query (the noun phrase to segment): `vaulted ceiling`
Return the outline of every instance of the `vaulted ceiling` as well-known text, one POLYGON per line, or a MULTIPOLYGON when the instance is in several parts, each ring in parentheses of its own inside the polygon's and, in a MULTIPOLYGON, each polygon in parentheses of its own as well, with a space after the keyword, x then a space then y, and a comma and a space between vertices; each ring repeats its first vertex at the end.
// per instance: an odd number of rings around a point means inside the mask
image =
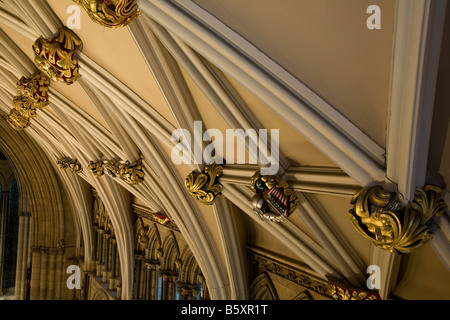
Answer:
MULTIPOLYGON (((246 298, 245 249, 247 245, 259 247, 296 261, 317 277, 335 276, 357 287, 365 287, 367 265, 380 265, 383 276, 382 298, 387 298, 391 293, 402 298, 450 298, 448 266, 450 261, 448 215, 435 220, 437 240, 412 254, 400 256, 378 249, 355 230, 349 218, 350 200, 359 188, 376 183, 400 194, 405 202, 413 200, 415 188, 430 182, 444 188, 450 178, 449 95, 449 11, 445 1, 393 0, 285 0, 281 1, 259 0, 179 0, 173 1, 139 0, 141 15, 126 27, 111 29, 93 22, 85 11, 81 10, 80 27, 73 30, 84 44, 76 56, 81 77, 72 85, 52 80, 49 91, 50 105, 39 110, 28 128, 16 132, 6 122, 19 79, 35 73, 33 44, 38 37, 50 38, 72 18, 72 0, 22 1, 2 0, 0 5, 0 115, 2 120, 0 146, 16 166, 18 175, 27 175, 28 170, 44 171, 37 166, 27 167, 18 163, 31 160, 21 142, 26 140, 41 161, 46 161, 45 172, 51 171, 67 193, 78 236, 83 235, 86 260, 90 255, 89 192, 93 186, 104 199, 117 234, 124 277, 132 277, 132 220, 129 203, 133 201, 165 214, 177 223, 208 281, 213 298, 246 298), (221 179, 223 197, 212 206, 205 206, 195 201, 185 189, 184 180, 191 171, 204 168, 201 164, 175 164, 172 160, 172 131, 181 128, 194 132, 194 121, 202 121, 205 129, 219 129, 225 138, 227 129, 256 129, 279 130, 279 146, 271 144, 272 151, 279 147, 280 174, 297 192, 299 207, 285 222, 277 223, 260 220, 252 210, 248 182, 258 168, 258 164, 230 165, 232 159, 227 159, 221 179), (55 162, 63 156, 78 159, 83 167, 96 160, 134 161, 143 156, 144 183, 132 186, 108 176, 95 177, 86 170, 79 174, 59 169, 55 162), (374 4, 381 8, 382 29, 372 30, 366 28, 367 8, 374 4)), ((130 288, 124 287, 125 297, 130 296, 130 288)))

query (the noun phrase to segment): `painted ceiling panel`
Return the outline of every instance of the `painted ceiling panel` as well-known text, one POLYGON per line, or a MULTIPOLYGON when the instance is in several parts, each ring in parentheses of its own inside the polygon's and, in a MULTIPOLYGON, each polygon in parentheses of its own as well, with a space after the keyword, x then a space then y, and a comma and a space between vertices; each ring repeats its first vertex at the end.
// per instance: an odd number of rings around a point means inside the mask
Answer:
MULTIPOLYGON (((81 28, 74 30, 78 36, 82 39, 84 46, 82 52, 106 69, 114 76, 130 88, 169 121, 174 124, 174 120, 171 113, 161 92, 133 39, 129 31, 125 28, 111 29, 100 26, 91 20, 84 10, 81 10, 81 28)), ((66 10, 75 3, 70 0, 54 0, 48 2, 61 21, 65 24, 70 15, 66 10)))
POLYGON ((393 34, 393 27, 395 8, 395 1, 387 0, 353 0, 337 1, 329 0, 323 1, 291 0, 287 1, 255 0, 243 1, 195 0, 195 2, 215 16, 279 64, 329 103, 381 146, 385 147, 386 139, 385 130, 387 121, 393 34), (382 13, 382 30, 370 30, 365 26, 369 15, 365 12, 370 5, 379 5, 382 13))

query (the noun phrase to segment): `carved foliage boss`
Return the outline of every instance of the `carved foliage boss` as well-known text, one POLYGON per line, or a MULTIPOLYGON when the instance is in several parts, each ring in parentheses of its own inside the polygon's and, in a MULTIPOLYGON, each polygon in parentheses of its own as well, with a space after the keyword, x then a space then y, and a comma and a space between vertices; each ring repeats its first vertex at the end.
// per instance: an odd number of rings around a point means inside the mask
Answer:
POLYGON ((145 174, 142 167, 142 158, 132 163, 128 160, 123 163, 115 163, 112 161, 104 161, 100 160, 95 162, 96 161, 90 161, 88 169, 93 175, 97 177, 102 176, 105 172, 114 177, 118 177, 130 185, 134 185, 143 182, 145 174))
POLYGON ((138 8, 136 0, 72 0, 82 7, 93 21, 103 26, 111 28, 124 27, 139 16, 140 12, 138 8))
POLYGON ((351 202, 354 206, 350 211, 350 217, 354 226, 358 232, 366 238, 370 239, 375 245, 392 253, 410 253, 427 243, 431 240, 432 236, 431 232, 427 224, 433 216, 438 216, 444 212, 446 205, 441 199, 442 190, 434 186, 428 185, 421 189, 416 189, 414 201, 403 207, 400 200, 395 194, 388 191, 379 186, 368 187, 361 190, 354 195, 351 202))
POLYGON ((223 167, 215 163, 210 165, 206 165, 202 173, 195 172, 191 172, 187 177, 185 181, 185 186, 189 193, 201 203, 208 205, 212 205, 215 201, 221 197, 222 185, 218 181, 218 179, 221 175, 223 171, 223 167))
POLYGON ((83 43, 73 31, 65 27, 62 27, 56 36, 51 38, 45 39, 41 37, 38 38, 33 45, 33 49, 35 54, 35 58, 34 62, 39 69, 50 78, 56 80, 63 82, 69 85, 77 81, 80 76, 78 70, 78 63, 75 57, 77 50, 82 50, 83 43))
POLYGON ((16 130, 21 130, 27 128, 31 123, 30 119, 36 116, 37 110, 48 105, 48 92, 49 80, 45 75, 38 71, 28 78, 22 77, 17 83, 17 88, 20 93, 20 95, 14 97, 13 102, 13 106, 7 119, 8 123, 16 130))

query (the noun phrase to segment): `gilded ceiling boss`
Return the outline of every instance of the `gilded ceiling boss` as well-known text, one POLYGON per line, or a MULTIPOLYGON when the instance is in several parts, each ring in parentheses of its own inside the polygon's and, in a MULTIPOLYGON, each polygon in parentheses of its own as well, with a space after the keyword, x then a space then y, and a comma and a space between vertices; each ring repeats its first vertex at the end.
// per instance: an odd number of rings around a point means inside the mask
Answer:
POLYGON ((31 123, 31 118, 35 117, 37 113, 37 109, 44 107, 48 105, 48 92, 49 80, 41 72, 37 71, 29 78, 22 77, 17 83, 17 88, 21 95, 15 96, 13 99, 13 108, 7 118, 8 123, 16 130, 21 130, 27 128, 31 123))
POLYGON ((416 189, 414 201, 403 206, 400 200, 395 193, 391 193, 380 186, 373 186, 362 189, 354 195, 351 202, 354 206, 350 211, 350 215, 353 225, 360 234, 372 241, 376 246, 395 254, 407 253, 411 253, 431 240, 432 236, 431 232, 427 224, 433 216, 438 216, 442 214, 447 206, 445 202, 441 200, 442 190, 436 186, 427 185, 422 189, 416 189))
POLYGON ((72 0, 84 9, 93 21, 103 26, 111 28, 124 27, 139 16, 140 12, 136 0, 72 0))
POLYGON ((98 161, 90 161, 88 167, 88 171, 92 173, 94 176, 98 177, 103 176, 105 172, 113 177, 118 177, 130 185, 138 184, 144 181, 145 174, 143 170, 142 163, 142 155, 141 158, 131 163, 131 162, 127 160, 123 163, 115 163, 109 160, 105 161, 100 160, 98 161))
POLYGON ((250 185, 255 194, 252 199, 253 211, 261 218, 273 222, 280 222, 289 217, 292 212, 294 212, 297 207, 298 199, 293 189, 289 188, 288 183, 278 176, 273 176, 261 175, 260 170, 253 175, 250 181, 250 185))
POLYGON ((39 37, 32 46, 35 54, 35 64, 45 75, 54 80, 60 81, 69 85, 77 81, 80 76, 78 69, 78 63, 75 57, 76 50, 82 50, 83 43, 73 31, 65 27, 59 28, 59 33, 54 37, 46 39, 39 37))

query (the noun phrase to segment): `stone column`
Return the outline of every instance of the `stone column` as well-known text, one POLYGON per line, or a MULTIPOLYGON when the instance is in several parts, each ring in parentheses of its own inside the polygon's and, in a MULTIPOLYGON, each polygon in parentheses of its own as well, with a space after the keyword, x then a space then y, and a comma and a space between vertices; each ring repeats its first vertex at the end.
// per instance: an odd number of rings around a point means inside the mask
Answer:
POLYGON ((110 234, 108 233, 104 233, 103 238, 103 254, 102 252, 103 260, 102 278, 102 282, 105 283, 109 282, 109 276, 108 271, 110 263, 109 260, 109 246, 110 234))
POLYGON ((177 282, 177 290, 180 295, 180 300, 195 300, 195 299, 199 293, 197 286, 190 284, 179 282, 177 282))
POLYGON ((28 249, 29 235, 28 230, 30 213, 20 211, 19 214, 18 242, 17 249, 16 270, 15 291, 15 300, 25 300, 26 284, 27 263, 28 255, 28 249))
POLYGON ((29 278, 28 277, 28 270, 31 266, 32 253, 31 246, 31 242, 32 236, 31 232, 32 228, 31 223, 32 225, 31 213, 27 212, 23 217, 24 221, 24 235, 23 250, 22 259, 23 269, 22 267, 23 273, 21 279, 20 300, 24 300, 27 299, 28 285, 29 278))
POLYGON ((31 274, 30 285, 30 300, 38 300, 40 295, 40 291, 41 257, 41 252, 39 247, 33 247, 32 250, 31 274))
POLYGON ((7 218, 9 198, 9 190, 1 190, 0 217, 0 293, 3 293, 4 288, 3 287, 4 278, 5 258, 6 233, 7 218))
POLYGON ((102 275, 102 271, 103 259, 102 255, 103 249, 103 230, 101 229, 98 230, 97 241, 97 256, 98 262, 96 268, 96 277, 101 277, 102 275))
POLYGON ((49 256, 47 272, 48 272, 48 285, 47 296, 47 300, 54 300, 55 298, 55 286, 58 281, 56 277, 56 260, 57 252, 58 252, 56 248, 51 248, 50 250, 49 248, 48 258, 49 256))
POLYGON ((175 295, 175 290, 174 292, 175 287, 176 275, 174 271, 166 270, 163 271, 159 273, 162 278, 161 299, 162 300, 173 300, 175 295))
POLYGON ((41 257, 40 278, 40 288, 39 299, 41 300, 45 300, 47 299, 48 279, 48 264, 49 248, 41 248, 41 257))
POLYGON ((152 263, 151 265, 150 272, 150 300, 157 300, 158 290, 158 270, 160 266, 160 265, 156 263, 152 263))
POLYGON ((55 270, 56 268, 55 275, 56 282, 55 287, 55 298, 56 300, 60 300, 65 298, 63 294, 63 292, 67 292, 68 290, 65 279, 66 274, 66 270, 64 268, 64 251, 65 251, 64 247, 59 247, 61 248, 56 249, 56 265, 55 270))
POLYGON ((110 278, 109 289, 112 290, 116 290, 117 286, 117 282, 116 271, 117 267, 116 263, 117 249, 117 242, 115 238, 111 238, 111 265, 110 278))

